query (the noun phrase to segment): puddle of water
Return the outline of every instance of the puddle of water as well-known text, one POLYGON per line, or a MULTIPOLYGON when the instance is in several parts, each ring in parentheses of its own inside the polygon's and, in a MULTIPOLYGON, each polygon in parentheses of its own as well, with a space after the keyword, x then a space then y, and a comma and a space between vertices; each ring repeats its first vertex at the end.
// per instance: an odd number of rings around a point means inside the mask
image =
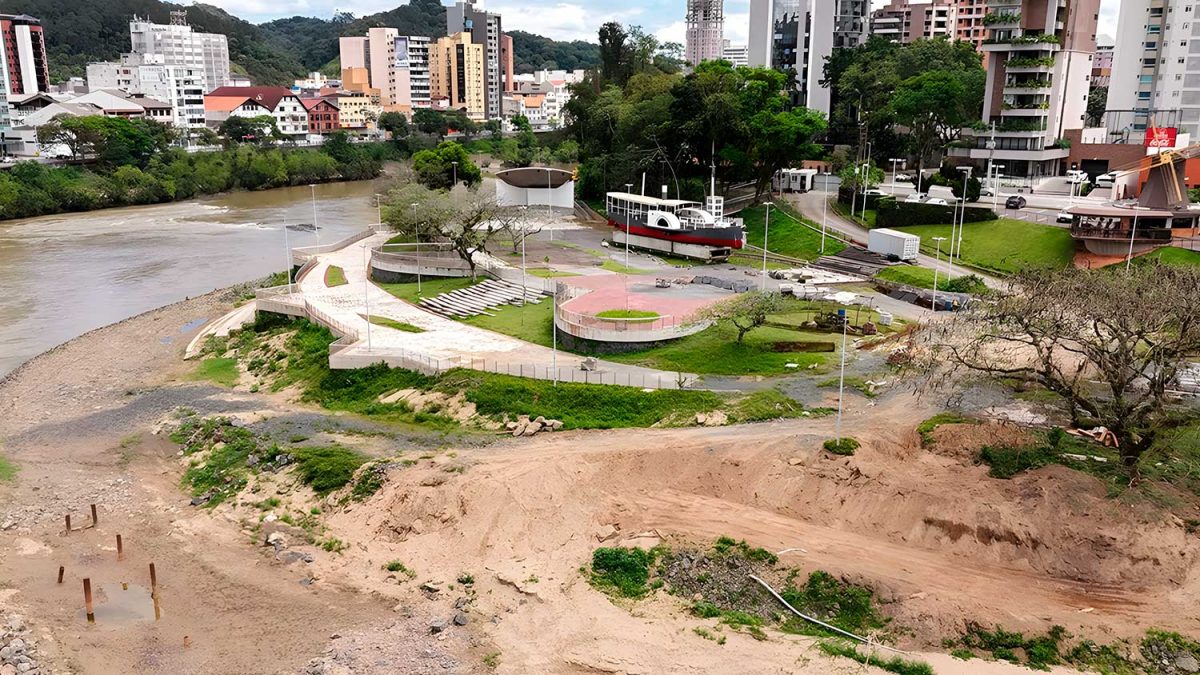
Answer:
POLYGON ((180 333, 187 333, 203 326, 208 322, 208 318, 198 318, 184 324, 180 329, 180 333))
MULTIPOLYGON (((120 583, 95 584, 93 591, 94 614, 96 623, 105 625, 122 624, 156 620, 155 602, 148 588, 136 584, 120 583)), ((86 621, 86 609, 81 609, 78 614, 79 619, 86 621)), ((158 609, 158 618, 161 618, 161 604, 158 609)))

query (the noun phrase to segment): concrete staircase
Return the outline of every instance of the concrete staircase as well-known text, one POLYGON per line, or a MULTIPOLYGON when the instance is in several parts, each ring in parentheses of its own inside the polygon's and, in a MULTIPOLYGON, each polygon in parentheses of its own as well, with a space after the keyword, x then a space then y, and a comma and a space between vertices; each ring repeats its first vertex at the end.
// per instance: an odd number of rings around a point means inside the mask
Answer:
POLYGON ((491 310, 507 305, 519 305, 523 302, 538 303, 544 298, 540 291, 532 289, 522 289, 521 285, 499 280, 489 279, 473 286, 419 300, 419 306, 435 313, 452 318, 460 318, 479 315, 494 315, 491 310))

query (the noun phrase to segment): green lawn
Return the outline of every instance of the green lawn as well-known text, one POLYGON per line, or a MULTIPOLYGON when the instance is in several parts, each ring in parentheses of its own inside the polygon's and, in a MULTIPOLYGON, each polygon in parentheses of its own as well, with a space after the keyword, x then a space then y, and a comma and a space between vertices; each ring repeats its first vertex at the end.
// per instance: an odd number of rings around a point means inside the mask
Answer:
POLYGON ((611 259, 606 259, 600 267, 605 270, 620 274, 639 275, 649 274, 649 270, 644 270, 632 267, 628 267, 623 264, 611 259))
POLYGON ((226 358, 214 357, 201 360, 191 378, 195 380, 207 380, 226 387, 233 387, 238 383, 239 375, 236 358, 226 358))
MULTIPOLYGON (((1033 267, 1047 267, 1060 268, 1069 265, 1074 255, 1075 246, 1068 229, 1031 223, 1008 218, 998 220, 966 224, 962 244, 962 261, 968 265, 1001 274, 1010 274, 1022 269, 1033 267)), ((949 243, 951 225, 912 225, 896 229, 921 236, 921 251, 934 255, 935 243, 931 238, 939 236, 948 238, 943 243, 942 256, 946 254, 949 243)))
POLYGON ((474 282, 468 277, 425 277, 420 283, 422 293, 418 294, 418 282, 390 283, 375 282, 377 286, 396 297, 409 303, 416 304, 421 297, 430 297, 471 286, 474 282))
POLYGON ((348 282, 345 276, 344 270, 338 266, 330 265, 326 270, 324 278, 325 285, 328 287, 334 287, 347 284, 348 282))
MULTIPOLYGON (((881 269, 875 276, 876 278, 897 283, 904 284, 920 288, 930 289, 934 288, 934 270, 928 268, 910 265, 895 265, 881 269)), ((944 271, 939 274, 939 284, 944 280, 946 275, 944 271)))
POLYGON ((558 278, 580 276, 576 273, 556 270, 545 268, 527 268, 526 273, 530 276, 542 278, 558 278))
POLYGON ((390 328, 404 332, 415 333, 421 333, 426 331, 419 327, 409 323, 399 321, 386 317, 374 315, 370 315, 368 319, 372 324, 390 328))
POLYGON ((876 209, 866 209, 865 216, 861 206, 861 201, 858 202, 853 214, 850 214, 851 205, 844 205, 835 200, 831 200, 831 209, 844 217, 849 218, 859 224, 869 229, 876 227, 876 209))
POLYGON ((777 352, 772 349, 775 342, 833 342, 832 336, 810 332, 771 327, 758 328, 747 334, 742 344, 736 343, 736 330, 723 323, 698 333, 645 351, 605 356, 604 358, 617 362, 671 371, 721 375, 779 375, 805 371, 812 363, 822 368, 836 352, 777 352), (784 367, 788 363, 795 363, 800 366, 794 369, 784 367))
POLYGON ((643 310, 614 309, 599 312, 595 315, 600 318, 623 319, 643 319, 650 320, 658 318, 660 314, 656 312, 643 310))
POLYGON ((552 321, 552 301, 547 297, 536 303, 528 303, 524 306, 516 305, 507 305, 491 310, 495 316, 479 315, 460 319, 465 323, 521 339, 532 343, 548 346, 552 344, 553 336, 551 331, 552 321))
MULTIPOLYGON (((775 206, 771 210, 771 219, 767 247, 769 252, 807 260, 813 260, 820 256, 821 243, 820 224, 807 221, 808 225, 815 227, 817 232, 802 225, 797 217, 790 211, 790 207, 775 206)), ((766 207, 761 205, 744 209, 737 215, 743 218, 748 244, 761 247, 763 243, 766 207)), ((844 244, 830 236, 826 236, 825 254, 833 255, 845 248, 844 244)))
POLYGON ((1136 257, 1132 263, 1137 264, 1149 264, 1156 261, 1166 265, 1179 266, 1200 266, 1200 252, 1193 251, 1171 246, 1164 246, 1144 255, 1136 257))

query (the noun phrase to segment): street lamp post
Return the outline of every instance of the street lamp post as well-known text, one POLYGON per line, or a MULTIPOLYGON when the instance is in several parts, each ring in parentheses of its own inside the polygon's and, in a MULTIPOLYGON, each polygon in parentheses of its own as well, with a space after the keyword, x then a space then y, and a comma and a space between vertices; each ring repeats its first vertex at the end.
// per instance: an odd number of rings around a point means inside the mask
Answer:
POLYGON ((765 288, 767 275, 767 258, 769 227, 769 215, 773 202, 769 201, 764 203, 766 207, 764 226, 763 260, 762 267, 762 276, 760 290, 765 292, 765 288))
POLYGON ((317 236, 319 246, 321 241, 320 229, 317 220, 317 212, 315 196, 315 184, 310 184, 311 201, 313 214, 313 223, 317 236))
MULTIPOLYGON (((416 228, 416 256, 415 258, 416 264, 418 291, 418 297, 421 297, 422 293, 421 288, 421 272, 420 249, 420 233, 419 228, 416 228)), ((410 206, 412 207, 414 215, 414 224, 415 222, 415 213, 419 203, 411 203, 410 206)))
POLYGON ((936 303, 938 283, 938 274, 940 266, 940 250, 941 242, 945 240, 945 237, 933 237, 933 239, 936 243, 935 264, 935 272, 931 305, 932 310, 936 315, 937 307, 936 303))
POLYGON ((867 209, 867 195, 869 180, 870 163, 868 157, 868 161, 863 166, 863 181, 862 217, 865 227, 865 213, 867 209))
POLYGON ((1131 271, 1131 264, 1138 219, 1139 212, 1143 210, 1150 210, 1149 207, 1137 206, 1136 205, 1131 207, 1134 211, 1134 216, 1132 224, 1129 248, 1126 261, 1126 272, 1131 271))
POLYGON ((825 249, 826 230, 828 199, 828 194, 827 192, 822 195, 822 201, 823 205, 822 212, 822 218, 821 241, 820 252, 823 256, 825 249))
POLYGON ((999 177, 1000 173, 1005 167, 1005 165, 992 165, 991 169, 995 171, 995 175, 994 178, 988 178, 992 181, 993 201, 993 210, 998 209, 998 201, 999 177))
POLYGON ((285 251, 286 265, 285 269, 287 273, 288 285, 289 294, 294 292, 293 284, 292 271, 293 266, 287 229, 289 228, 286 223, 283 226, 283 231, 285 243, 285 251))
POLYGON ((545 170, 547 174, 547 214, 549 219, 548 223, 550 235, 550 241, 553 241, 553 219, 551 185, 551 169, 547 166, 545 170))
POLYGON ((370 272, 370 265, 367 253, 368 245, 362 244, 364 272, 366 276, 364 280, 364 301, 367 326, 366 330, 367 338, 367 350, 370 354, 372 347, 372 341, 371 316, 369 304, 370 272))
MULTIPOLYGON (((853 217, 857 210, 857 204, 858 186, 856 185, 851 188, 852 196, 851 221, 853 217)), ((854 166, 854 176, 856 181, 860 179, 860 166, 856 163, 854 166)))
POLYGON ((375 196, 377 209, 377 231, 381 228, 382 224, 381 213, 381 197, 384 196, 376 192, 375 196))
POLYGON ((839 314, 843 324, 843 337, 841 349, 841 357, 839 381, 838 411, 836 425, 836 447, 840 448, 842 437, 842 418, 844 387, 844 379, 846 359, 848 315, 844 309, 840 309, 839 314))
POLYGON ((963 240, 963 232, 965 225, 965 214, 967 199, 967 189, 968 183, 973 167, 958 167, 964 173, 963 182, 960 216, 959 214, 958 236, 957 241, 951 240, 951 246, 952 250, 957 250, 957 254, 961 264, 961 247, 963 240))
POLYGON ((905 160, 895 158, 891 158, 890 161, 892 165, 892 195, 895 196, 896 195, 897 169, 897 164, 905 160))
POLYGON ((452 161, 453 180, 451 188, 452 192, 457 186, 457 171, 458 161, 452 161))
MULTIPOLYGON (((629 230, 630 226, 629 224, 630 220, 627 213, 625 229, 626 229, 625 238, 625 262, 626 272, 629 268, 629 258, 630 240, 631 234, 629 230)), ((625 183, 627 195, 632 188, 632 183, 625 183)))

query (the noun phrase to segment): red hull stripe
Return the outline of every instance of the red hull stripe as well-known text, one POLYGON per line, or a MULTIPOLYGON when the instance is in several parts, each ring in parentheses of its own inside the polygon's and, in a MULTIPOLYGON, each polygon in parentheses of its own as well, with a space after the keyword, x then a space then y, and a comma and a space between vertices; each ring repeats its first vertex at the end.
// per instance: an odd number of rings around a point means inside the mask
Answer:
POLYGON ((627 230, 631 234, 656 239, 675 242, 738 249, 743 248, 743 242, 741 238, 732 238, 726 239, 693 235, 681 233, 667 233, 661 230, 636 225, 628 226, 609 219, 609 224, 615 228, 627 230))

